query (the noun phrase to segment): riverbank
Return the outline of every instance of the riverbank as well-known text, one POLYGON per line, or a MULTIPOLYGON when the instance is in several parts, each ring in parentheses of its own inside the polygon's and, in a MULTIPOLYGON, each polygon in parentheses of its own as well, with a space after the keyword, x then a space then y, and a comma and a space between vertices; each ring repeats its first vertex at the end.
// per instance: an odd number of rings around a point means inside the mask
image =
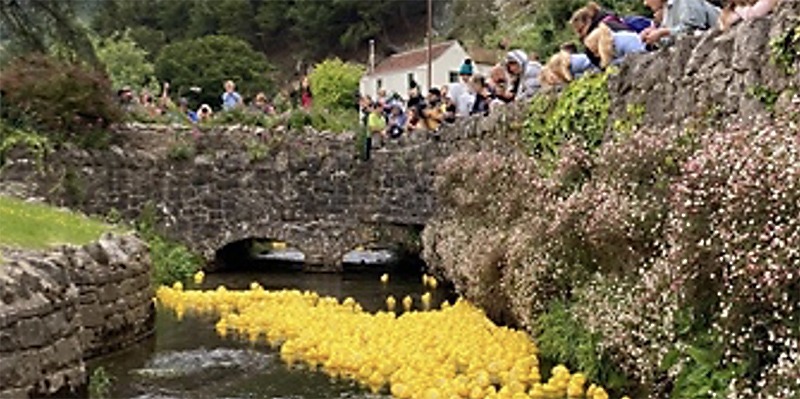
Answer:
POLYGON ((0 196, 0 324, 0 397, 59 396, 72 395, 88 383, 84 360, 121 348, 152 333, 154 312, 152 302, 149 249, 143 241, 131 234, 115 234, 119 229, 84 216, 46 206, 0 196))

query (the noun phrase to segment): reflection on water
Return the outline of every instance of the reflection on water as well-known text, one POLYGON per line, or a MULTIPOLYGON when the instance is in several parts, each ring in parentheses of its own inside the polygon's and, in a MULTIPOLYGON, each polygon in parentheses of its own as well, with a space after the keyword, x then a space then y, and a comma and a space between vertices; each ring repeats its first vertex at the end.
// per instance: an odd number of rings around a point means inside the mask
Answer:
MULTIPOLYGON (((383 265, 397 261, 397 257, 392 251, 386 250, 354 250, 343 255, 342 262, 346 264, 383 265)), ((305 254, 297 249, 290 248, 282 250, 274 250, 257 255, 256 258, 260 260, 277 261, 301 263, 305 261, 305 254)))
MULTIPOLYGON (((384 396, 370 394, 351 382, 331 379, 322 373, 296 367, 290 368, 281 362, 276 350, 263 345, 253 346, 245 342, 219 338, 214 331, 215 318, 188 316, 179 322, 171 312, 159 310, 156 320, 156 333, 154 337, 110 356, 90 362, 90 370, 101 365, 113 376, 112 397, 139 398, 273 398, 310 399, 351 398, 384 398, 384 396)), ((416 305, 425 291, 419 273, 390 273, 389 284, 382 284, 379 280, 380 273, 310 274, 282 272, 278 273, 248 273, 208 274, 200 289, 212 289, 224 284, 228 289, 245 289, 255 280, 267 290, 290 289, 309 290, 341 299, 352 297, 361 303, 365 310, 374 311, 384 308, 386 295, 392 295, 399 299, 407 295, 413 296, 416 305)), ((442 287, 432 292, 434 306, 446 299, 446 292, 442 287)))

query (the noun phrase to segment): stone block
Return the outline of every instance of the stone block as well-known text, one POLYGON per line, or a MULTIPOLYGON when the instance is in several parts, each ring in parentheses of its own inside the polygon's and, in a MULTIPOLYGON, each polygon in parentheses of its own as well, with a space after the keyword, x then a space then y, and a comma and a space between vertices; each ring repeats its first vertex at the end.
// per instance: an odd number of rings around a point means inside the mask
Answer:
POLYGON ((20 355, 16 352, 4 352, 0 354, 0 386, 2 389, 6 389, 19 386, 19 382, 16 377, 17 377, 15 370, 20 359, 20 355))
POLYGON ((18 337, 20 348, 31 348, 40 347, 47 343, 53 332, 47 330, 43 322, 37 318, 28 318, 17 322, 14 332, 15 336, 18 337))
POLYGON ((115 301, 120 294, 120 293, 117 287, 114 283, 107 283, 99 288, 99 293, 98 298, 100 303, 103 304, 109 303, 115 301))
POLYGON ((96 304, 82 305, 79 308, 79 312, 81 316, 81 321, 82 325, 88 328, 95 328, 99 327, 103 325, 105 321, 105 310, 103 306, 98 303, 94 303, 96 304))
POLYGON ((55 337, 60 336, 63 331, 69 331, 71 323, 67 319, 65 313, 62 311, 57 311, 41 318, 44 326, 44 330, 50 333, 49 337, 55 337))

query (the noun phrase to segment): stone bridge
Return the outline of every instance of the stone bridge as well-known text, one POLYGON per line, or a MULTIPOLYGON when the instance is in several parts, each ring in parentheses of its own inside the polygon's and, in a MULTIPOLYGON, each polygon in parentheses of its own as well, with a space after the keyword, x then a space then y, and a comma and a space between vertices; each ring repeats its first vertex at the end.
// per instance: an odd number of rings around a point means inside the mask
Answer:
MULTIPOLYGON (((437 141, 425 135, 412 135, 374 151, 369 161, 360 161, 354 133, 337 134, 307 130, 284 131, 239 127, 216 128, 201 132, 179 127, 143 125, 127 126, 116 133, 110 150, 94 151, 65 148, 47 155, 42 163, 25 153, 11 154, 0 170, 0 190, 23 196, 33 196, 98 215, 116 214, 126 220, 134 220, 150 203, 163 232, 213 260, 223 247, 252 239, 281 240, 304 252, 307 264, 337 271, 343 254, 361 245, 379 247, 413 247, 420 230, 437 210, 432 185, 437 165, 450 155, 460 151, 517 151, 525 106, 511 106, 484 118, 468 118, 444 129, 437 141)), ((770 18, 742 23, 724 34, 714 30, 699 37, 684 37, 667 49, 627 59, 607 83, 611 100, 609 125, 631 117, 630 105, 640 105, 644 110, 639 126, 677 125, 710 118, 751 117, 762 113, 779 112, 800 99, 800 73, 791 73, 767 60, 773 57, 771 42, 800 28, 800 0, 786 0, 770 18), (771 105, 756 93, 774 93, 778 99, 771 105)), ((800 70, 800 56, 787 66, 800 70)))
MULTIPOLYGON (((500 140, 504 127, 517 128, 510 120, 517 120, 521 109, 511 108, 492 117, 468 119, 444 130, 438 139, 423 134, 411 135, 373 150, 369 160, 362 160, 355 134, 318 132, 309 129, 284 132, 252 127, 231 126, 198 131, 176 126, 129 125, 116 132, 111 150, 91 151, 74 148, 65 148, 47 155, 44 162, 38 162, 28 153, 13 154, 0 172, 0 183, 6 191, 19 191, 17 195, 42 197, 49 202, 82 210, 90 214, 119 217, 123 220, 134 220, 144 212, 153 212, 161 231, 213 260, 223 247, 253 239, 282 241, 304 253, 308 270, 339 270, 342 256, 357 247, 419 250, 419 233, 437 207, 432 193, 435 168, 448 156, 458 151, 508 147, 508 140, 500 140)), ((224 262, 210 262, 219 267, 224 262)))

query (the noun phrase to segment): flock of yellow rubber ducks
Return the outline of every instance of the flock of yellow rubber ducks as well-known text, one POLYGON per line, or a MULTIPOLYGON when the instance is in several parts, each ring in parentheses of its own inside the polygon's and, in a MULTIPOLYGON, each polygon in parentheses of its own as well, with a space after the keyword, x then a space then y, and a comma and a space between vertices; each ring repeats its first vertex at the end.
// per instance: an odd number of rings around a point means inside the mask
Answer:
MULTIPOLYGON (((440 308, 427 311, 412 310, 413 302, 409 296, 401 301, 406 311, 398 316, 394 310, 396 299, 387 297, 387 311, 365 312, 352 297, 343 300, 295 290, 267 291, 257 283, 252 283, 249 290, 229 290, 222 286, 210 291, 185 290, 180 282, 170 287, 160 287, 156 299, 164 306, 174 310, 180 319, 187 312, 219 316, 215 331, 222 337, 232 335, 254 342, 263 342, 280 349, 280 357, 290 365, 303 364, 312 369, 319 369, 332 377, 355 380, 375 393, 384 392, 400 399, 561 399, 565 398, 608 399, 607 391, 592 384, 586 388, 587 378, 581 373, 572 374, 562 365, 554 367, 548 380, 542 382, 536 346, 525 333, 493 324, 480 309, 461 299, 454 304, 443 302, 440 308)), ((423 276, 425 287, 436 287, 435 277, 423 276)), ((430 293, 421 297, 423 308, 430 309, 430 293)), ((203 274, 195 275, 195 283, 202 283, 203 274)), ((380 282, 388 284, 388 275, 383 275, 380 282)))

